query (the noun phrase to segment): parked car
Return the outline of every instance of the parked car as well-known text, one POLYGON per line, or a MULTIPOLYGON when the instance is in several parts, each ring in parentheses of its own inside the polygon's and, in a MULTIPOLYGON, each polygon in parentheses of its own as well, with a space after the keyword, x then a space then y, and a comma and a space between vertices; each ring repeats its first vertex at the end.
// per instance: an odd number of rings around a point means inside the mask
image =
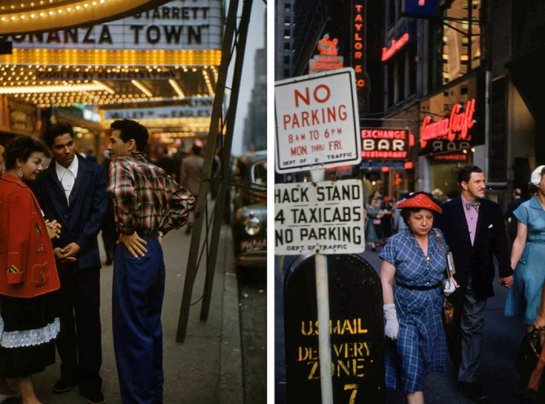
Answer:
POLYGON ((252 158, 242 157, 237 160, 237 170, 234 181, 235 188, 233 201, 234 213, 231 224, 233 239, 236 267, 261 267, 266 266, 267 237, 267 208, 266 201, 267 167, 266 152, 256 153, 252 158))

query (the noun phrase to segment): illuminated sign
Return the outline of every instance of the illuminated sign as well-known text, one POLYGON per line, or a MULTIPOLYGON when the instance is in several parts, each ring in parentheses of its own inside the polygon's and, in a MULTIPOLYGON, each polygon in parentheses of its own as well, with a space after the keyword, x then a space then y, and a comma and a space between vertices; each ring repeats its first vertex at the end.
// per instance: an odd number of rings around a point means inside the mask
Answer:
POLYGON ((197 0, 189 2, 182 0, 175 0, 154 9, 122 19, 103 24, 93 25, 80 28, 70 28, 65 30, 1 36, 0 40, 9 40, 13 42, 14 48, 35 48, 58 49, 127 49, 150 50, 154 49, 173 50, 190 49, 194 50, 213 49, 221 49, 222 45, 223 16, 221 1, 217 0, 197 0))
POLYGON ((327 34, 318 42, 317 49, 320 54, 313 57, 309 63, 309 74, 312 74, 321 71, 335 70, 343 68, 343 57, 338 56, 337 44, 338 42, 338 38, 329 39, 329 35, 327 34))
POLYGON ((401 7, 401 11, 402 15, 410 16, 415 17, 424 17, 437 16, 438 12, 438 0, 402 0, 401 7))
POLYGON ((386 47, 382 48, 382 55, 381 59, 383 62, 388 60, 408 43, 410 39, 409 33, 405 33, 398 39, 392 39, 390 47, 386 47))
POLYGON ((365 61, 365 47, 364 49, 365 41, 364 39, 365 35, 365 6, 362 0, 357 0, 353 2, 353 16, 352 39, 352 52, 353 66, 356 76, 356 85, 357 89, 361 89, 366 86, 365 61))
POLYGON ((362 146, 362 158, 367 159, 394 160, 403 160, 408 158, 410 142, 410 135, 408 129, 385 129, 367 128, 361 130, 362 146))
POLYGON ((475 122, 473 117, 475 113, 475 99, 470 99, 464 106, 458 103, 453 106, 449 117, 433 123, 433 119, 429 114, 424 118, 421 126, 420 135, 420 146, 425 149, 429 141, 436 139, 447 139, 450 141, 458 140, 463 141, 471 141, 472 137, 469 131, 473 126, 475 122))
POLYGON ((212 97, 205 97, 203 98, 193 98, 191 101, 191 105, 181 105, 149 108, 138 108, 110 109, 104 110, 104 119, 107 121, 119 119, 159 119, 178 118, 201 117, 210 117, 212 109, 212 97))

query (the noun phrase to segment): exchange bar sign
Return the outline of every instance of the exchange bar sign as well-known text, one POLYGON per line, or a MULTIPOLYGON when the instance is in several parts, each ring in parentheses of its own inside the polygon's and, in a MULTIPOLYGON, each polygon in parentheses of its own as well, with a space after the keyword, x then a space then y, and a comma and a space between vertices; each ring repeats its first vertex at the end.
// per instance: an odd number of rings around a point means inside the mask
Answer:
POLYGON ((359 137, 359 121, 356 97, 354 69, 346 68, 322 74, 303 76, 277 82, 275 88, 276 142, 276 172, 284 173, 307 170, 312 166, 335 163, 354 165, 361 161, 361 143, 359 137))
POLYGON ((361 180, 344 180, 340 181, 327 181, 316 183, 309 183, 275 184, 275 253, 279 255, 288 254, 316 253, 325 254, 354 254, 363 252, 365 243, 364 238, 363 189, 361 180))

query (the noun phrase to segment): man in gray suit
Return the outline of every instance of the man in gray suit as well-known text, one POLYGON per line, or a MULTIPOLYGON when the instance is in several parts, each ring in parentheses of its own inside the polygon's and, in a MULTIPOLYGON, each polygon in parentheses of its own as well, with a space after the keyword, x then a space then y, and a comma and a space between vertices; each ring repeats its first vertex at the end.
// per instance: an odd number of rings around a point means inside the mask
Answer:
MULTIPOLYGON (((197 139, 191 149, 191 153, 182 159, 180 173, 180 184, 197 198, 201 186, 203 165, 204 163, 204 158, 200 156, 202 149, 202 142, 197 139)), ((188 221, 186 230, 186 234, 190 233, 192 225, 192 221, 188 221)))

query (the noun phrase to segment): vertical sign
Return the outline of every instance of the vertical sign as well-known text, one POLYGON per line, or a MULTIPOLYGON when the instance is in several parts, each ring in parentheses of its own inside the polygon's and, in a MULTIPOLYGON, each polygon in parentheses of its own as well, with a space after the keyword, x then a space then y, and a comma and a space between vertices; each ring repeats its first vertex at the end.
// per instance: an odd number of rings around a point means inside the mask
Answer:
MULTIPOLYGON (((356 255, 328 255, 328 279, 330 300, 335 303, 330 308, 329 328, 331 340, 331 362, 334 404, 384 403, 384 344, 381 285, 375 270, 367 261, 356 255)), ((285 291, 285 304, 284 308, 286 352, 287 400, 289 404, 321 403, 318 339, 318 331, 315 282, 314 260, 312 256, 296 262, 288 275, 285 291)))
POLYGON ((359 137, 359 121, 353 68, 348 68, 314 75, 302 76, 276 82, 275 89, 276 148, 276 172, 281 173, 308 170, 312 166, 335 163, 358 165, 361 160, 361 143, 359 137))

